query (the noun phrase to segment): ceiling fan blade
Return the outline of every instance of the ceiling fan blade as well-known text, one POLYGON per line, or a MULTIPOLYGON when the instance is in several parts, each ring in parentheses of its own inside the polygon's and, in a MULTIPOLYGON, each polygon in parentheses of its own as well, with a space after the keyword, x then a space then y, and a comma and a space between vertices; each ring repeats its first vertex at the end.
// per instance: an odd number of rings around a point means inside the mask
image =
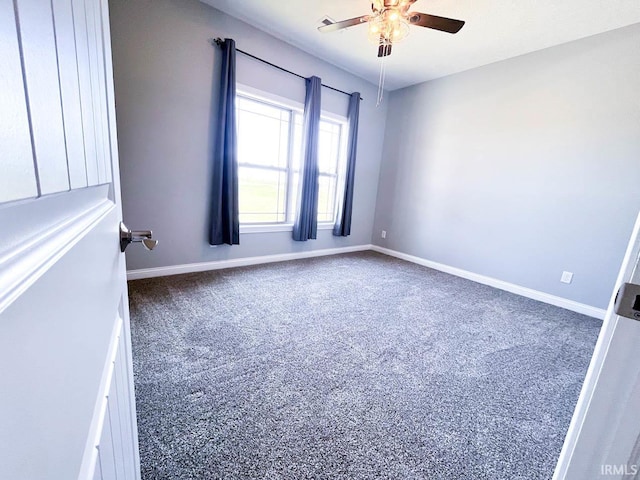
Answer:
POLYGON ((357 17, 350 19, 341 21, 325 25, 318 27, 319 31, 324 33, 331 32, 346 28, 368 22, 370 16, 367 15, 363 16, 357 17))
POLYGON ((412 25, 420 26, 454 34, 458 32, 463 27, 465 23, 464 21, 442 17, 416 12, 411 12, 409 15, 409 20, 412 25))

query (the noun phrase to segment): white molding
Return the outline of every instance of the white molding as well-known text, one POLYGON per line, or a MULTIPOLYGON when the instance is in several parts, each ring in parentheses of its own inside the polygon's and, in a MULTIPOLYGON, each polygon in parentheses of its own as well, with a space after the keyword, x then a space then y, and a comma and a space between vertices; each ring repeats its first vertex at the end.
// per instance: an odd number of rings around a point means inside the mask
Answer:
POLYGON ((120 342, 119 341, 122 333, 123 321, 119 314, 113 326, 106 358, 102 373, 92 419, 89 428, 89 432, 86 441, 78 480, 90 480, 94 478, 94 473, 98 456, 98 451, 108 405, 109 392, 115 367, 116 358, 120 342))
POLYGON ((127 271, 127 280, 133 280, 166 276, 215 270, 253 265, 288 261, 309 258, 355 252, 371 250, 372 244, 326 249, 314 250, 292 253, 250 257, 207 262, 134 270, 127 271))
POLYGON ((546 293, 493 278, 422 258, 375 245, 371 245, 371 250, 424 266, 483 284, 559 307, 579 313, 603 320, 606 315, 606 310, 598 308, 546 293))
MULTIPOLYGON (((242 234, 267 233, 278 232, 291 232, 293 229, 293 223, 283 223, 281 224, 248 224, 240 225, 239 233, 242 234)), ((334 226, 334 222, 317 223, 317 230, 332 230, 334 226)))
POLYGON ((277 232, 291 232, 293 229, 293 223, 284 223, 282 224, 248 224, 240 225, 239 230, 240 234, 268 233, 277 232))
POLYGON ((115 206, 109 199, 103 199, 97 203, 78 213, 26 239, 18 246, 10 249, 4 253, 0 252, 0 313, 4 310, 33 284, 89 232, 93 226, 103 219, 115 206))
POLYGON ((264 91, 245 84, 238 83, 236 89, 238 94, 253 99, 264 102, 279 104, 284 107, 299 111, 299 113, 303 113, 304 107, 304 103, 269 92, 264 91))
POLYGON ((207 271, 301 259, 370 250, 424 266, 529 298, 599 319, 605 319, 606 310, 577 302, 493 278, 393 250, 375 245, 368 244, 356 246, 282 254, 241 258, 226 260, 161 267, 127 271, 127 280, 133 280, 207 271))

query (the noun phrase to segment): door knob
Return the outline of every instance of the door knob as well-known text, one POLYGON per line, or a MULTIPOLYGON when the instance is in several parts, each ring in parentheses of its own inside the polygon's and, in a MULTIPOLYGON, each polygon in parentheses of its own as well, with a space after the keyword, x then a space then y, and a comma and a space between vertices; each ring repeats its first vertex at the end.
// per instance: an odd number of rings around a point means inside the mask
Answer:
POLYGON ((142 243, 145 248, 150 251, 154 249, 157 245, 158 244, 158 240, 145 238, 143 240, 142 238, 142 243))
POLYGON ((120 222, 120 244, 121 252, 124 252, 130 243, 142 243, 147 250, 152 250, 158 245, 158 241, 152 238, 153 232, 149 230, 132 231, 122 222, 120 222))

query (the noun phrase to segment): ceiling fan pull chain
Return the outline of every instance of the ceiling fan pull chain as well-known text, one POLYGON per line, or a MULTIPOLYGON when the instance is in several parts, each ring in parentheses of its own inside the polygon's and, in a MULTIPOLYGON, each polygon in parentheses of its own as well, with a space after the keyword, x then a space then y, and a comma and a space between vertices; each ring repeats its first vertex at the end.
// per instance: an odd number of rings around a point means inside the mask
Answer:
POLYGON ((380 105, 383 99, 386 70, 385 58, 384 56, 379 60, 381 61, 380 65, 379 86, 378 84, 377 101, 376 106, 380 105))

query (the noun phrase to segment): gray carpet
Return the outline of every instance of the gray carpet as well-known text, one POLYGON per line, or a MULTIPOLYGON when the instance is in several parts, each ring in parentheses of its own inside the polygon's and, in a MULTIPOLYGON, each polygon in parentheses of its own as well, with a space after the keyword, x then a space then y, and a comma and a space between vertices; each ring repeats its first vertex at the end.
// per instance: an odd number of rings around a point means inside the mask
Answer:
POLYGON ((130 282, 134 370, 143 479, 551 479, 601 323, 597 320, 373 252, 362 253, 130 282))

